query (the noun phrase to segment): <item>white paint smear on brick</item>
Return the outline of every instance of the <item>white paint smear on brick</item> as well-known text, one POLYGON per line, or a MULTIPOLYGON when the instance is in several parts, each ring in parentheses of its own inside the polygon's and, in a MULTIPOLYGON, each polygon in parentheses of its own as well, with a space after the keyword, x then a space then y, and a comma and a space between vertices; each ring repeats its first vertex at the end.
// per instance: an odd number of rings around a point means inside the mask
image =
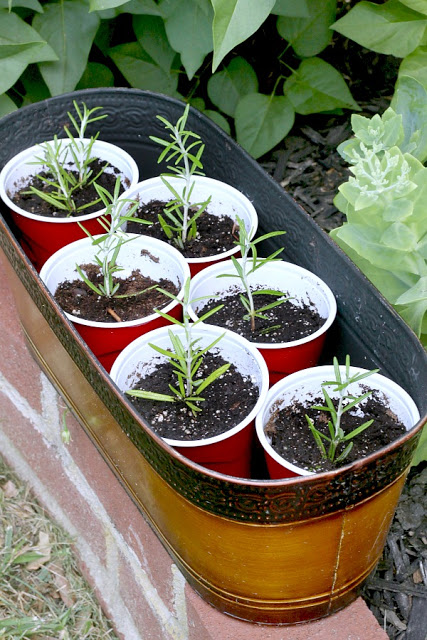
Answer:
MULTIPOLYGON (((61 415, 58 405, 59 396, 44 374, 41 372, 41 414, 35 410, 13 385, 0 372, 0 392, 8 398, 25 419, 27 419, 41 436, 46 447, 59 458, 65 475, 103 527, 106 545, 108 551, 105 565, 97 556, 82 531, 77 530, 55 498, 46 488, 7 436, 0 431, 1 449, 23 480, 29 482, 41 500, 62 527, 72 536, 76 538, 76 547, 81 558, 87 567, 94 583, 102 594, 118 632, 122 633, 127 640, 144 640, 147 636, 142 630, 138 630, 120 594, 118 579, 119 554, 124 558, 137 583, 141 589, 141 593, 164 632, 162 640, 187 640, 189 636, 185 594, 185 579, 175 564, 171 566, 172 574, 173 612, 165 604, 141 563, 138 556, 115 527, 103 505, 61 439, 61 415)), ((138 536, 139 551, 143 551, 142 543, 138 536)))

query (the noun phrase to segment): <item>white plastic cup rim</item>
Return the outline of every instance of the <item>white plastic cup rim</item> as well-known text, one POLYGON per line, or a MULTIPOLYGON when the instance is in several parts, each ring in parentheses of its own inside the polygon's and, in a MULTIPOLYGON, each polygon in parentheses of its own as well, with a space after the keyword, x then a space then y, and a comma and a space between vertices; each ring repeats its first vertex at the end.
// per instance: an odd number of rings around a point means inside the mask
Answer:
MULTIPOLYGON (((244 338, 228 330, 205 324, 201 325, 195 331, 195 336, 200 333, 204 336, 211 336, 211 340, 223 334, 230 344, 236 343, 252 357, 255 366, 259 371, 260 375, 259 396, 255 405, 249 414, 238 424, 227 431, 213 437, 190 441, 161 438, 172 447, 187 448, 206 446, 220 442, 238 433, 253 420, 266 400, 268 389, 268 370, 264 360, 258 350, 244 338)), ((127 365, 132 353, 137 352, 150 343, 155 343, 167 337, 168 331, 181 332, 181 328, 168 326, 156 329, 139 337, 129 344, 119 355, 113 364, 110 374, 111 378, 123 393, 127 390, 118 384, 122 375, 130 376, 135 369, 136 364, 134 359, 131 360, 131 366, 129 370, 127 365)), ((222 340, 214 347, 220 349, 222 340)), ((157 353, 153 349, 153 357, 157 353)))
MULTIPOLYGON (((11 210, 20 215, 35 221, 57 224, 66 224, 86 221, 102 215, 105 211, 105 207, 95 212, 79 216, 57 218, 35 214, 18 207, 11 199, 8 194, 11 190, 10 182, 28 175, 35 175, 43 165, 36 169, 37 165, 28 164, 30 160, 42 152, 39 143, 18 153, 8 161, 0 173, 0 197, 11 210), (29 166, 27 174, 23 173, 16 177, 15 173, 25 165, 29 166)), ((136 183, 139 177, 138 167, 133 157, 120 147, 111 143, 97 139, 94 144, 93 150, 98 153, 100 158, 109 162, 117 168, 130 182, 130 188, 136 183)), ((69 145, 71 141, 67 138, 60 138, 64 145, 69 145)), ((81 140, 89 142, 88 138, 81 140)), ((51 143, 54 141, 46 141, 51 143)))
MULTIPOLYGON (((204 176, 194 176, 193 178, 196 184, 200 184, 212 191, 212 195, 219 191, 223 193, 234 201, 241 204, 244 214, 240 212, 238 215, 247 219, 247 230, 250 234, 250 238, 254 237, 258 227, 258 217, 255 208, 250 200, 241 192, 234 187, 226 183, 219 180, 204 176)), ((134 199, 145 192, 153 193, 157 188, 168 191, 160 177, 156 176, 139 182, 135 185, 124 192, 121 197, 129 199, 134 199)), ((185 258, 189 263, 194 265, 203 264, 209 262, 215 263, 221 261, 238 252, 240 248, 237 246, 225 252, 205 257, 197 257, 185 258)), ((182 182, 182 179, 173 177, 168 179, 172 184, 182 182)), ((148 199, 144 202, 149 202, 154 196, 154 195, 148 199)), ((227 213, 232 217, 232 212, 227 213)))
MULTIPOLYGON (((170 246, 166 243, 160 240, 137 234, 128 234, 135 237, 130 244, 136 243, 141 244, 152 253, 159 253, 170 257, 176 266, 175 269, 181 271, 182 286, 177 296, 180 300, 183 297, 185 281, 190 277, 190 271, 189 267, 178 250, 170 246)), ((67 256, 72 254, 87 245, 88 249, 93 249, 91 239, 88 237, 73 242, 60 249, 51 256, 44 264, 40 272, 40 277, 52 294, 55 293, 49 288, 50 281, 50 277, 57 267, 58 261, 65 261, 67 256)), ((159 318, 158 313, 154 313, 139 319, 132 320, 115 323, 92 321, 64 312, 67 318, 74 323, 96 328, 120 330, 150 322, 159 318)), ((177 304, 174 300, 160 309, 165 313, 169 313, 177 304)), ((132 268, 136 267, 135 263, 132 263, 132 268)), ((79 277, 76 272, 76 278, 79 277)), ((93 236, 96 238, 100 236, 93 236)))
MULTIPOLYGON (((337 311, 337 305, 335 297, 328 285, 315 274, 300 266, 286 261, 278 261, 260 268, 256 273, 259 278, 265 269, 272 270, 276 268, 285 272, 296 274, 312 288, 316 287, 321 292, 328 309, 328 314, 322 326, 314 332, 303 338, 287 342, 250 342, 259 349, 268 350, 293 348, 312 341, 324 334, 331 326, 335 319, 337 311)), ((234 266, 231 260, 209 266, 201 272, 195 275, 191 280, 190 293, 190 299, 203 295, 202 291, 203 285, 208 279, 215 279, 218 274, 234 271, 234 266)), ((217 280, 218 284, 218 289, 221 290, 221 282, 225 287, 226 283, 230 286, 239 282, 238 279, 230 279, 222 278, 217 280)), ((198 317, 192 305, 190 305, 189 312, 194 322, 198 317)), ((291 290, 290 294, 292 297, 293 293, 291 290)), ((268 286, 272 286, 271 281, 268 286)), ((215 320, 213 316, 210 320, 215 320)))
MULTIPOLYGON (((273 406, 279 410, 288 402, 283 396, 287 391, 291 395, 297 395, 298 399, 303 400, 305 392, 321 393, 321 382, 335 378, 333 365, 321 365, 293 373, 274 384, 269 390, 264 404, 256 417, 256 430, 258 438, 264 449, 277 463, 298 475, 304 476, 315 475, 312 471, 294 465, 279 455, 271 445, 265 434, 264 430, 273 406)), ((360 385, 365 385, 383 392, 392 409, 403 423, 407 431, 413 428, 420 419, 420 413, 415 403, 409 394, 394 381, 379 373, 375 373, 369 377, 360 381, 360 385)), ((368 370, 358 367, 350 367, 350 374, 365 372, 368 370)), ((340 365, 342 371, 344 366, 340 365)), ((330 395, 334 397, 332 391, 330 395)))

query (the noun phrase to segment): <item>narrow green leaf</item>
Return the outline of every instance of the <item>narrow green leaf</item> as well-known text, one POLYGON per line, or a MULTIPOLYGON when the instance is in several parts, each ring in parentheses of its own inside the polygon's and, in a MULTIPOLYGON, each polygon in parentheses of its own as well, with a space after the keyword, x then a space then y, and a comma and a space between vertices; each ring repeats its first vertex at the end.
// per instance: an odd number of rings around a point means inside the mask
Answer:
MULTIPOLYGON (((239 298, 246 311, 251 312, 251 309, 250 304, 247 298, 243 295, 239 295, 239 298)), ((249 317, 248 315, 247 320, 249 317)))
POLYGON ((165 356, 169 359, 175 355, 169 350, 165 349, 164 349, 160 347, 153 343, 150 343, 149 345, 152 349, 161 354, 165 356))
POLYGON ((213 50, 212 29, 213 10, 209 0, 187 0, 183 2, 179 0, 169 0, 172 7, 165 22, 166 33, 171 47, 181 55, 181 60, 190 81, 196 72, 202 64, 206 55, 213 50))
POLYGON ((367 429, 374 421, 373 419, 367 421, 347 434, 341 439, 344 441, 350 440, 352 439, 359 434, 367 429))
POLYGON ((259 314, 276 307, 284 303, 286 301, 284 300, 279 300, 273 302, 258 309, 256 309, 257 314, 259 314))
POLYGON ((254 2, 250 0, 211 0, 215 14, 213 22, 213 40, 214 54, 212 68, 212 72, 215 72, 223 58, 236 46, 248 38, 259 29, 270 13, 275 4, 275 0, 258 0, 254 2))
MULTIPOLYGON (((185 401, 187 406, 191 409, 194 415, 196 415, 196 413, 202 411, 202 409, 193 403, 190 398, 187 398, 185 401)), ((198 402, 203 401, 206 399, 199 397, 193 399, 198 402)))
POLYGON ((253 93, 243 97, 239 102, 236 109, 235 118, 236 134, 237 140, 254 158, 258 158, 269 151, 285 137, 292 127, 294 122, 294 110, 290 101, 285 97, 269 96, 257 93, 253 93))
POLYGON ((176 398, 170 395, 152 392, 141 390, 128 390, 124 393, 131 396, 149 400, 155 401, 172 402, 170 403, 176 402, 176 398))
POLYGON ((242 279, 244 279, 244 272, 243 267, 238 261, 235 257, 236 256, 231 256, 231 259, 234 267, 236 271, 238 276, 242 279))
POLYGON ((282 235, 284 235, 288 232, 284 231, 274 231, 264 234, 251 242, 253 243, 251 244, 255 245, 270 238, 275 237, 282 235))
POLYGON ((356 397, 350 402, 343 407, 342 413, 345 413, 349 411, 355 406, 356 406, 361 403, 365 399, 372 395, 372 391, 364 393, 360 396, 356 397))
MULTIPOLYGON (((200 357, 202 356, 209 351, 221 341, 225 334, 222 334, 218 337, 206 347, 202 348, 198 351, 198 356, 200 357)), ((195 342, 199 342, 200 338, 195 341, 195 342)))
POLYGON ((297 71, 288 78, 284 84, 284 93, 292 103, 296 112, 305 115, 331 110, 342 107, 357 110, 361 109, 354 100, 341 74, 332 66, 319 58, 310 58, 303 61, 297 71))
POLYGON ((324 399, 325 399, 328 409, 328 410, 331 414, 332 417, 335 418, 337 414, 333 403, 327 391, 323 388, 324 399))
POLYGON ((358 3, 345 15, 332 25, 333 29, 361 45, 379 53, 403 58, 409 54, 422 43, 423 38, 427 24, 427 18, 405 6, 398 0, 388 0, 388 2, 378 5, 363 1, 358 3))
POLYGON ((194 324, 205 322, 207 318, 211 316, 219 310, 225 305, 221 304, 219 305, 218 305, 212 309, 211 309, 198 318, 198 319, 194 324))
POLYGON ((223 365, 213 372, 205 379, 203 381, 197 389, 197 395, 198 395, 211 384, 228 370, 231 365, 228 363, 223 365))
POLYGON ((36 15, 33 20, 33 25, 46 40, 59 57, 57 62, 40 63, 39 69, 50 91, 53 96, 72 91, 81 77, 86 67, 90 50, 100 22, 99 17, 93 13, 89 13, 87 4, 82 0, 67 0, 58 4, 49 4, 45 5, 43 14, 36 15))
POLYGON ((335 463, 337 464, 341 462, 347 457, 353 446, 353 442, 350 442, 340 455, 336 458, 335 459, 335 463))
POLYGON ((271 254, 270 255, 267 260, 263 260, 261 259, 249 272, 249 273, 253 273, 254 272, 263 266, 266 262, 266 261, 270 262, 277 261, 276 258, 279 254, 283 252, 284 248, 279 248, 271 254))
POLYGON ((297 55, 301 57, 311 57, 316 55, 322 51, 330 43, 332 35, 330 26, 335 19, 336 5, 336 0, 306 0, 307 5, 309 12, 309 18, 291 18, 283 16, 279 17, 277 23, 277 29, 279 33, 292 47, 297 55))
POLYGON ((44 557, 44 555, 38 552, 34 551, 29 551, 27 552, 19 555, 13 559, 12 564, 28 564, 34 561, 44 557))
POLYGON ((327 456, 325 447, 322 441, 322 438, 327 440, 326 436, 317 430, 312 419, 307 415, 305 415, 308 425, 312 433, 316 443, 321 452, 323 458, 326 458, 327 456))
POLYGON ((212 75, 208 81, 207 85, 207 89, 210 100, 223 112, 229 116, 234 117, 236 108, 239 100, 245 95, 258 92, 258 80, 255 72, 251 65, 241 56, 232 59, 229 65, 223 70, 212 75))

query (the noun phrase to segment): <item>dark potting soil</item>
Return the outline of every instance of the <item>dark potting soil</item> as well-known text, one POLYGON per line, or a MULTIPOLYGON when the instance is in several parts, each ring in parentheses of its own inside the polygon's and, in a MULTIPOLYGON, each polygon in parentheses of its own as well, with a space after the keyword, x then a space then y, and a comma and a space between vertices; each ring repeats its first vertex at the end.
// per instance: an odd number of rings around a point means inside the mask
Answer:
MULTIPOLYGON (((308 426, 306 415, 310 417, 319 431, 329 436, 329 432, 327 424, 330 417, 330 413, 310 408, 314 405, 324 405, 323 397, 314 398, 309 406, 296 400, 291 404, 275 412, 271 417, 265 429, 265 433, 271 440, 271 445, 277 453, 289 462, 299 467, 318 472, 328 471, 336 469, 336 465, 327 460, 322 459, 320 451, 308 426)), ((353 438, 353 446, 346 458, 338 467, 367 456, 392 442, 406 432, 405 427, 388 407, 382 394, 375 389, 371 396, 359 404, 357 408, 348 411, 342 415, 341 424, 344 433, 350 432, 366 421, 373 419, 374 421, 368 428, 353 438)), ((337 456, 344 450, 348 443, 347 441, 337 449, 337 456)))
MULTIPOLYGON (((170 302, 170 298, 154 288, 144 292, 147 288, 155 286, 161 287, 174 295, 178 294, 178 289, 170 280, 162 279, 155 281, 135 270, 127 279, 114 278, 114 283, 119 282, 120 286, 115 295, 123 295, 130 296, 124 298, 100 296, 95 292, 82 280, 65 281, 59 284, 54 296, 56 300, 63 310, 72 315, 93 321, 114 323, 139 319, 154 313, 156 308, 162 308, 170 302)), ((100 276, 98 266, 93 264, 81 265, 80 266, 89 279, 96 285, 102 284, 104 279, 100 276)))
MULTIPOLYGON (((223 253, 235 247, 235 243, 237 239, 238 227, 229 215, 215 216, 207 210, 197 219, 197 234, 195 238, 188 241, 182 254, 187 258, 202 258, 223 253)), ((164 210, 168 203, 163 201, 154 200, 138 208, 135 217, 148 221, 151 225, 129 222, 127 228, 127 232, 147 235, 167 242, 176 248, 173 239, 168 239, 161 226, 158 219, 159 214, 164 215, 164 210)))
MULTIPOLYGON (((252 342, 263 343, 279 343, 297 340, 312 334, 322 326, 325 321, 313 306, 302 303, 300 307, 294 300, 288 300, 277 306, 262 313, 267 319, 255 318, 255 331, 251 330, 250 320, 244 320, 245 311, 236 288, 231 286, 227 293, 211 300, 202 306, 198 314, 199 316, 220 304, 225 305, 208 319, 209 323, 232 330, 252 342)), ((255 308, 260 308, 273 302, 284 295, 289 295, 285 292, 277 297, 267 294, 255 295, 255 308)))
MULTIPOLYGON (((19 190, 14 194, 8 194, 12 201, 23 210, 36 215, 59 218, 74 217, 78 217, 92 213, 104 208, 104 205, 99 201, 99 197, 93 183, 76 189, 73 194, 73 199, 77 210, 88 203, 97 201, 97 203, 85 208, 80 211, 67 211, 58 209, 36 194, 28 192, 29 188, 33 187, 48 194, 56 190, 37 176, 34 177, 23 185, 19 184, 19 190)), ((108 172, 104 171, 96 180, 97 184, 105 188, 109 193, 113 193, 117 177, 119 173, 118 169, 114 168, 110 169, 108 172)), ((105 167, 110 165, 101 162, 96 158, 90 165, 93 172, 94 177, 105 167)), ((47 179, 52 180, 52 176, 44 171, 39 174, 47 179)), ((69 173, 73 174, 78 179, 78 173, 70 169, 69 173)), ((121 194, 128 185, 122 184, 120 191, 121 194)))
MULTIPOLYGON (((234 427, 248 415, 257 402, 259 394, 258 389, 249 376, 242 376, 232 363, 228 370, 202 392, 202 397, 206 399, 198 404, 203 409, 194 416, 191 410, 182 402, 171 403, 167 402, 156 402, 129 396, 131 402, 156 433, 161 437, 178 440, 197 440, 216 436, 234 427)), ((177 386, 177 378, 168 362, 158 365, 154 371, 139 380, 133 388, 167 394, 172 394, 168 385, 177 386)), ((220 356, 208 351, 196 376, 206 378, 210 373, 227 362, 220 356)))

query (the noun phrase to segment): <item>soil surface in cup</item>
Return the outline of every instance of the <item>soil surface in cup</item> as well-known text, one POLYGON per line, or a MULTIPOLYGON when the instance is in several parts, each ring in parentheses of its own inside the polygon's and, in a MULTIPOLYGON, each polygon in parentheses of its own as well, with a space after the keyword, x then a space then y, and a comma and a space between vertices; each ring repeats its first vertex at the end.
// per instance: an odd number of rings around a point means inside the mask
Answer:
MULTIPOLYGON (((250 377, 243 376, 232 363, 228 370, 200 393, 204 400, 195 404, 202 409, 194 415, 184 402, 158 402, 129 396, 130 400, 137 410, 159 436, 177 440, 198 440, 216 436, 236 426, 248 415, 255 405, 259 396, 259 390, 250 377)), ((136 389, 171 395, 170 385, 177 388, 177 378, 169 362, 160 364, 150 373, 138 380, 132 389, 136 389)), ((205 378, 227 362, 222 357, 208 351, 196 375, 196 379, 205 378)))
MULTIPOLYGON (((208 208, 197 220, 197 233, 196 237, 188 241, 182 253, 186 258, 204 258, 217 255, 233 249, 238 236, 238 227, 229 215, 217 216, 210 214, 208 208)), ((151 225, 129 222, 127 228, 127 232, 147 235, 165 241, 180 250, 173 239, 169 239, 163 230, 158 218, 159 214, 165 218, 164 210, 169 202, 154 200, 138 208, 135 217, 148 221, 151 225)))
MULTIPOLYGON (((60 210, 35 193, 28 192, 31 187, 48 194, 57 192, 46 180, 55 180, 48 172, 41 172, 39 176, 34 176, 24 184, 14 185, 18 190, 14 193, 8 193, 11 200, 23 210, 36 215, 58 218, 77 217, 93 213, 105 208, 93 184, 87 184, 74 190, 72 196, 75 206, 75 210, 60 210)), ((92 172, 90 180, 96 176, 96 183, 105 189, 113 195, 117 176, 121 175, 117 168, 113 168, 106 163, 95 159, 90 165, 92 172), (109 166, 109 172, 104 171, 105 166, 109 166)), ((129 185, 128 181, 123 177, 120 192, 121 194, 129 185)), ((78 180, 78 173, 70 168, 67 172, 76 180, 78 180)))
MULTIPOLYGON (((87 285, 83 280, 77 279, 60 283, 54 295, 56 300, 63 310, 72 315, 92 321, 117 323, 121 321, 130 321, 145 317, 154 313, 156 308, 160 309, 170 303, 171 299, 155 288, 159 287, 174 295, 178 295, 178 289, 174 283, 167 279, 154 280, 135 269, 128 278, 114 278, 113 281, 120 284, 119 288, 114 297, 100 296, 87 285), (127 296, 122 298, 116 296, 127 296)), ((94 264, 79 265, 85 274, 96 286, 104 283, 98 266, 94 264)))
MULTIPOLYGON (((295 399, 292 403, 282 409, 277 409, 272 415, 265 428, 265 433, 275 451, 286 460, 298 467, 317 472, 329 471, 364 457, 388 445, 406 432, 405 427, 390 409, 382 393, 374 390, 371 396, 357 406, 342 415, 341 424, 344 433, 349 433, 368 420, 374 421, 369 427, 353 438, 353 445, 347 457, 339 464, 332 463, 328 460, 323 460, 321 454, 307 423, 306 414, 312 419, 317 429, 329 437, 328 422, 330 418, 330 413, 310 408, 314 405, 325 406, 324 396, 314 398, 309 404, 302 403, 295 399)), ((337 458, 349 443, 347 442, 337 448, 337 458)), ((333 400, 334 405, 337 406, 337 401, 333 400)))
MULTIPOLYGON (((209 323, 232 330, 252 342, 261 343, 280 343, 293 341, 304 338, 312 334, 322 327, 326 319, 321 317, 313 305, 308 305, 296 300, 289 299, 274 307, 262 312, 262 318, 256 317, 254 330, 252 330, 250 320, 246 316, 247 312, 242 303, 237 288, 231 287, 228 291, 218 297, 208 301, 202 306, 198 312, 199 317, 219 305, 225 305, 209 318, 209 323)), ((290 297, 286 291, 278 295, 258 294, 254 296, 255 309, 260 309, 284 297, 290 297)))

